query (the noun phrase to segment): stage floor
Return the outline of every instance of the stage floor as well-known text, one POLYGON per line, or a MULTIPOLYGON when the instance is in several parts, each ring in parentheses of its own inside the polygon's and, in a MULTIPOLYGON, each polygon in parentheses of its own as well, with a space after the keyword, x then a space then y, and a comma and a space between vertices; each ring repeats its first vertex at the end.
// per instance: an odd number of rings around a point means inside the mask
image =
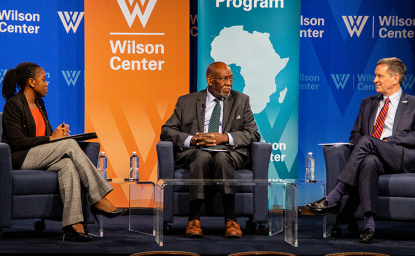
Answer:
MULTIPOLYGON (((96 254, 129 255, 140 252, 169 250, 174 251, 185 251, 205 255, 228 255, 234 253, 252 251, 271 251, 291 253, 297 255, 324 255, 339 252, 373 252, 394 255, 415 255, 415 223, 399 222, 377 222, 376 230, 377 238, 376 242, 372 244, 357 244, 358 233, 351 233, 347 231, 347 226, 342 226, 343 238, 322 238, 322 217, 314 216, 299 216, 298 249, 285 242, 283 232, 272 237, 258 235, 245 229, 245 218, 237 219, 244 231, 243 239, 228 239, 224 237, 224 218, 215 218, 201 217, 202 227, 205 237, 197 239, 187 239, 184 235, 187 218, 183 217, 175 217, 172 234, 165 236, 163 248, 155 243, 154 237, 133 232, 128 230, 128 216, 120 216, 114 219, 105 219, 105 232, 103 238, 94 237, 92 241, 87 243, 76 242, 71 235, 63 243, 62 238, 61 223, 54 221, 46 221, 46 230, 42 232, 35 231, 33 227, 34 220, 21 220, 12 222, 12 228, 3 229, 4 233, 4 239, 0 241, 0 254, 40 254, 44 255, 71 254, 96 254)), ((359 222, 360 227, 363 222, 359 222)))

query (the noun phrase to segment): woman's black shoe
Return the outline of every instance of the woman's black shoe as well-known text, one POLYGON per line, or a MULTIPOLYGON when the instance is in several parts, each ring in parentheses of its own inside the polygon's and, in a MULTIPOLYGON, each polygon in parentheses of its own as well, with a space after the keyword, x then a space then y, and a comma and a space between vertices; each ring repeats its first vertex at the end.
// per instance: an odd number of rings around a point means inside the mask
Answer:
POLYGON ((71 226, 73 225, 70 225, 63 227, 63 233, 64 231, 63 237, 63 241, 65 241, 65 234, 69 232, 73 234, 78 241, 83 242, 87 242, 91 240, 92 238, 92 237, 83 233, 79 233, 71 226))
POLYGON ((108 218, 114 218, 126 212, 128 210, 126 209, 118 209, 112 212, 106 212, 99 209, 92 205, 90 207, 91 214, 92 213, 98 222, 99 222, 96 216, 98 214, 100 214, 108 218))

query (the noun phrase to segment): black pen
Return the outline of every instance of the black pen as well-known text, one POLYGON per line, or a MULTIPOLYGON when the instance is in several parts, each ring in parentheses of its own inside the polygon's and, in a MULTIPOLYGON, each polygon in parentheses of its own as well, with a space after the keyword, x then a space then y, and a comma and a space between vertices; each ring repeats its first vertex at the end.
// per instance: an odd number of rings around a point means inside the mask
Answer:
POLYGON ((61 126, 63 129, 65 125, 64 121, 61 126))

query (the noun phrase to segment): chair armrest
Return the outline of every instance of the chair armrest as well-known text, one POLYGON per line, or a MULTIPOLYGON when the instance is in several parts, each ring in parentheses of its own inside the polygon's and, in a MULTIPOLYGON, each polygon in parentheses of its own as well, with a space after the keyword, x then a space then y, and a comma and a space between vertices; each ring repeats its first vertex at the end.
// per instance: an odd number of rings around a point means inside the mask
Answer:
POLYGON ((352 145, 327 145, 323 147, 323 151, 325 159, 326 167, 326 178, 327 186, 326 191, 331 191, 337 183, 337 178, 340 173, 344 167, 349 158, 352 149, 352 145))
MULTIPOLYGON (((100 148, 100 144, 96 142, 79 142, 80 147, 88 157, 95 167, 97 167, 98 159, 100 148)), ((95 220, 91 212, 90 211, 88 199, 88 193, 86 192, 84 187, 82 186, 83 195, 82 206, 84 218, 84 223, 87 224, 92 224, 96 221, 95 220)))
MULTIPOLYGON (((270 157, 272 149, 272 145, 270 143, 260 142, 254 142, 251 148, 252 170, 254 179, 263 179, 268 180, 269 167, 270 157)), ((266 223, 268 214, 268 186, 254 186, 254 206, 253 223, 266 223)))
POLYGON ((12 189, 12 170, 10 149, 8 145, 4 143, 0 143, 0 229, 4 227, 11 227, 11 211, 12 189))
POLYGON ((157 153, 158 159, 158 179, 173 179, 174 177, 174 162, 173 143, 170 141, 159 141, 156 146, 157 153))
POLYGON ((79 144, 81 148, 95 166, 95 167, 97 166, 100 148, 100 144, 97 142, 79 142, 79 144))
POLYGON ((268 172, 271 152, 272 150, 272 146, 270 143, 260 142, 255 142, 252 144, 251 151, 251 158, 252 164, 253 178, 256 179, 268 179, 268 172))
MULTIPOLYGON (((156 146, 156 148, 158 159, 158 179, 174 179, 174 162, 173 143, 170 141, 159 141, 156 146)), ((173 213, 174 209, 173 186, 167 186, 164 190, 164 204, 163 223, 174 223, 174 217, 173 213)))

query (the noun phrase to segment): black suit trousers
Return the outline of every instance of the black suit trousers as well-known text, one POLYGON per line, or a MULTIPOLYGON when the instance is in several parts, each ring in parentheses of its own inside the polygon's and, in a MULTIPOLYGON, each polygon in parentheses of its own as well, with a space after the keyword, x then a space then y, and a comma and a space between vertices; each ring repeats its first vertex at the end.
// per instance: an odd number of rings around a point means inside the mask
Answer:
POLYGON ((402 173, 403 171, 403 147, 377 139, 371 136, 365 135, 359 141, 353 150, 344 168, 338 176, 338 180, 350 185, 358 189, 359 196, 363 214, 370 212, 376 214, 375 208, 376 209, 379 193, 379 176, 383 174, 402 173))
MULTIPOLYGON (((223 152, 210 152, 199 149, 187 149, 184 157, 183 157, 175 164, 178 166, 182 166, 190 170, 189 179, 235 179, 235 170, 243 168, 244 164, 242 156, 238 153, 233 151, 223 152)), ((205 199, 204 185, 191 185, 189 188, 189 202, 198 199, 205 199)), ((222 196, 226 194, 235 194, 235 190, 234 186, 220 186, 220 193, 222 196)))

